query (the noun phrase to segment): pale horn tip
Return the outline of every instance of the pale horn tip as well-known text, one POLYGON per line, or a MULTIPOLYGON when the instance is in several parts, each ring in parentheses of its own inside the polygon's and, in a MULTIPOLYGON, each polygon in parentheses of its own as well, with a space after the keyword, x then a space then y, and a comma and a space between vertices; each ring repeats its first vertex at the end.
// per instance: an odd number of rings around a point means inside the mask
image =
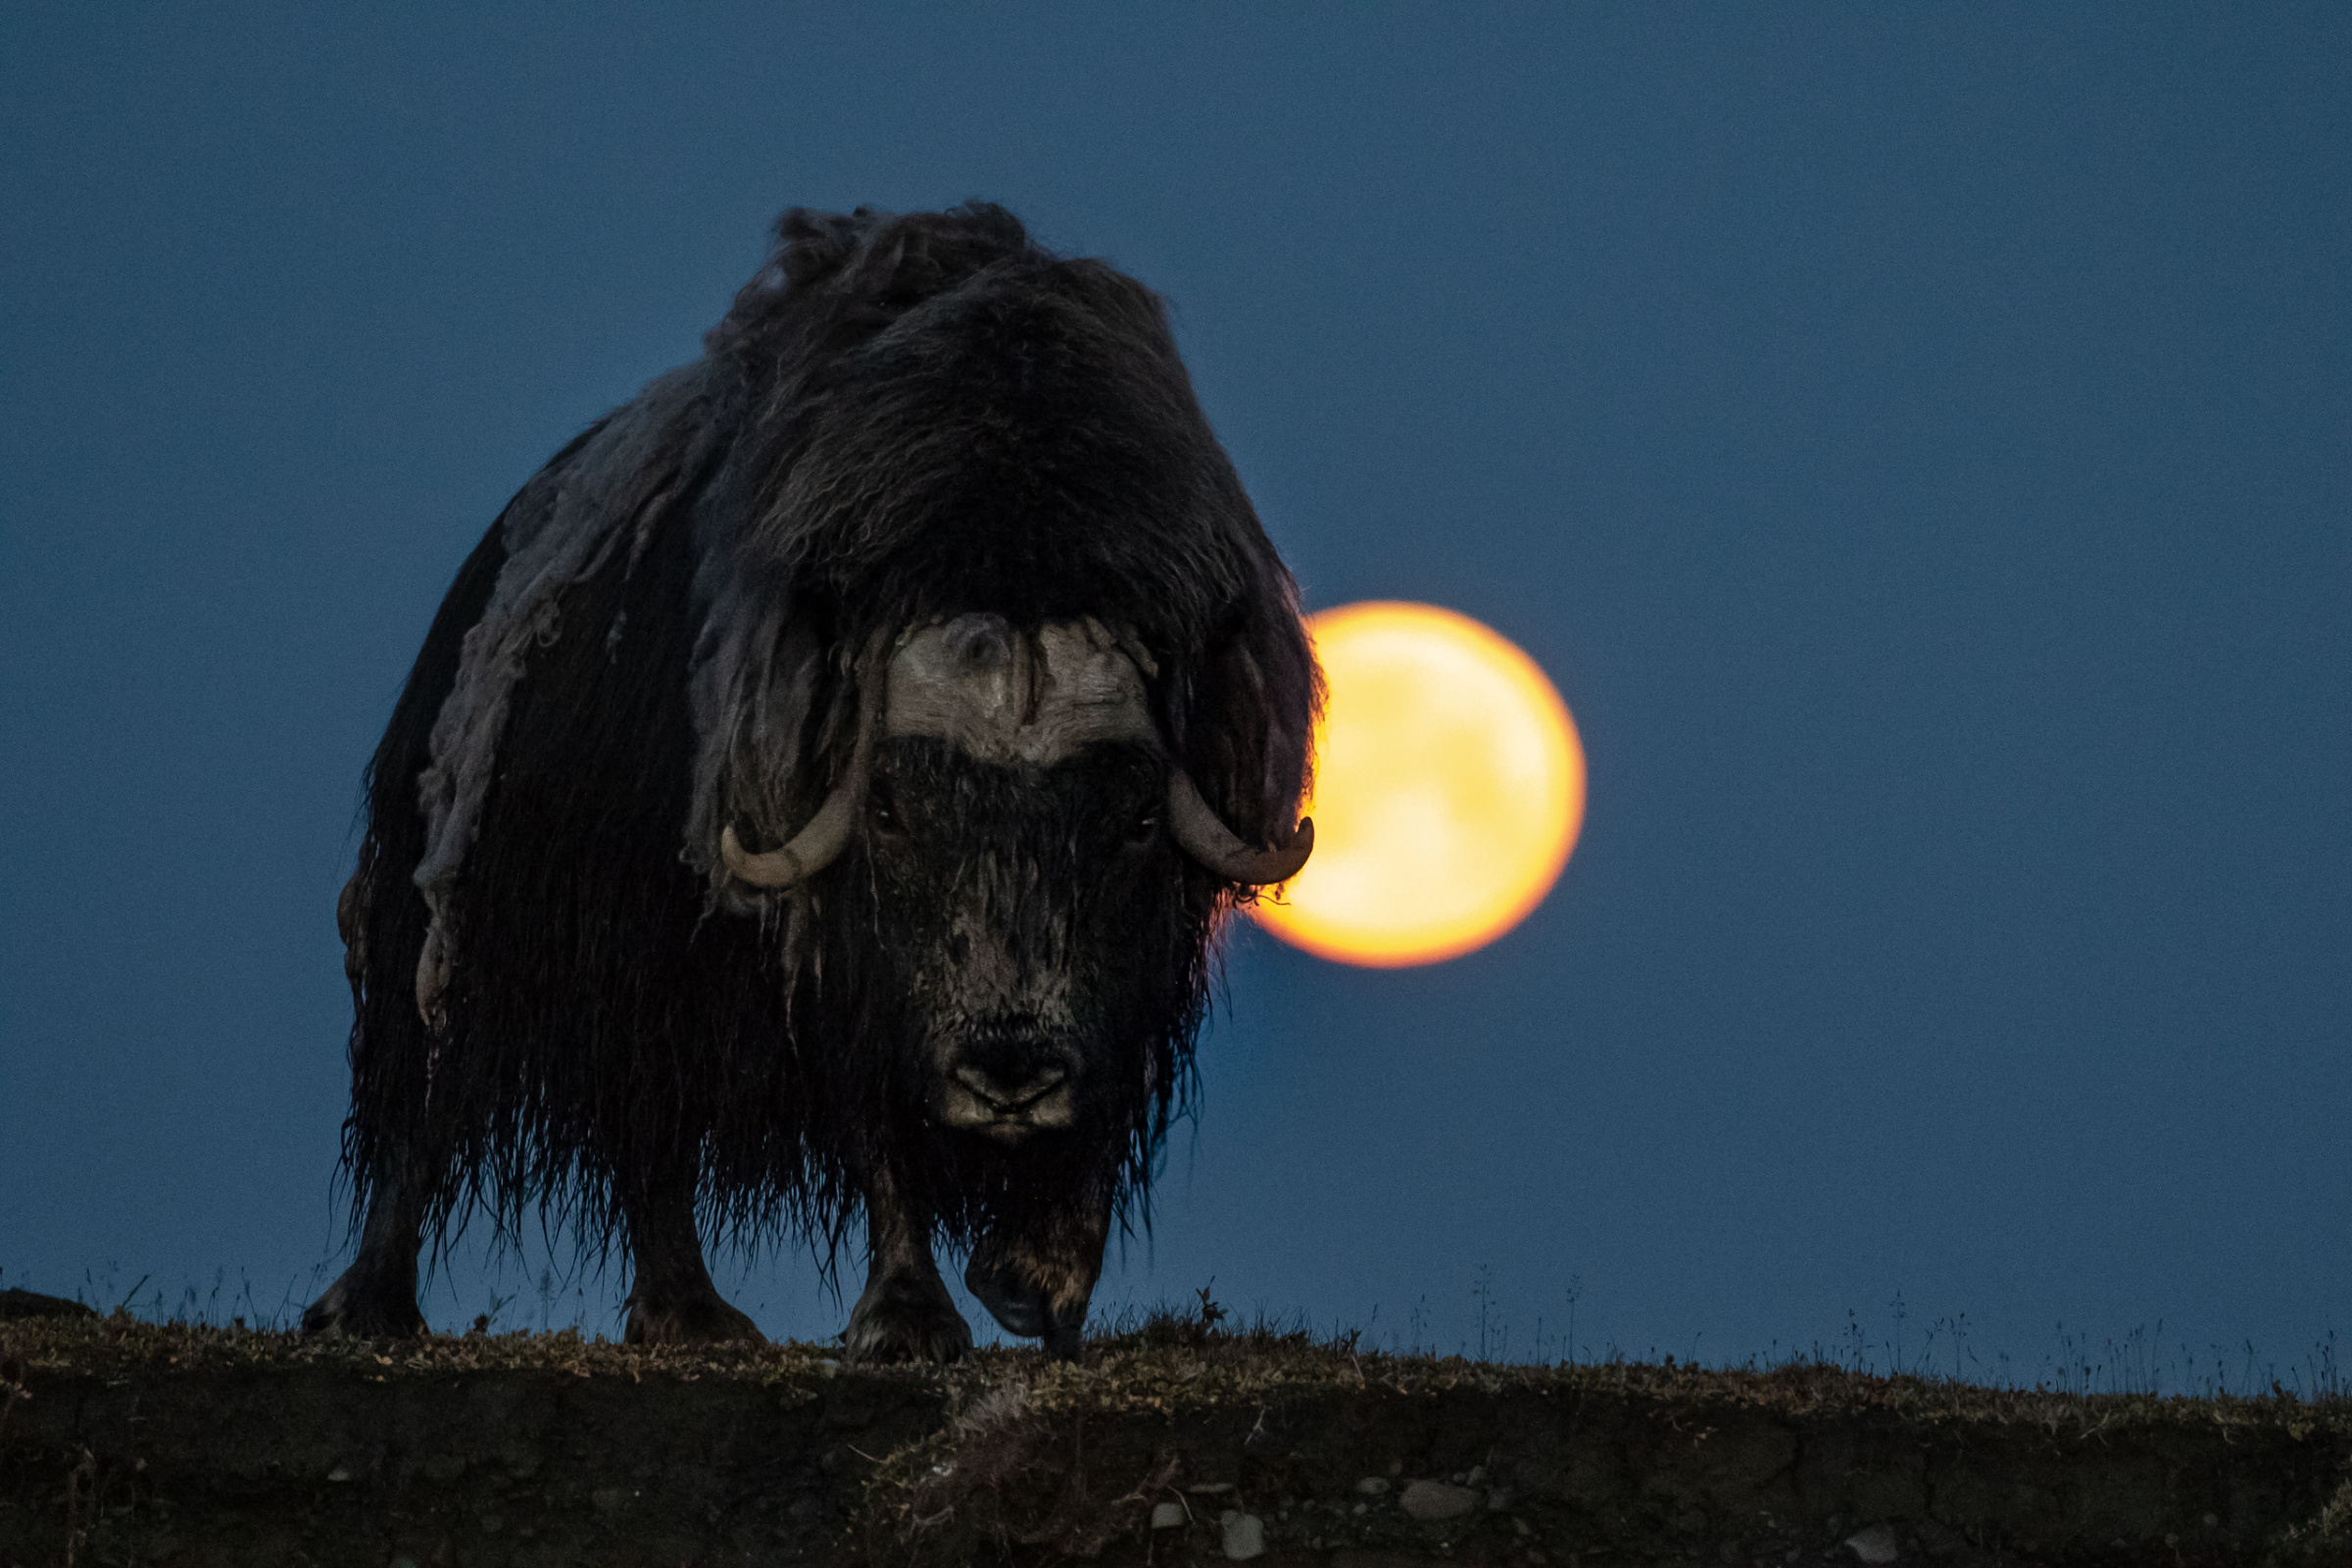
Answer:
POLYGON ((1314 845, 1314 826, 1311 817, 1301 817, 1288 845, 1279 849, 1259 853, 1257 871, 1264 873, 1250 879, 1266 885, 1287 882, 1301 870, 1311 855, 1314 845))
POLYGON ((720 847, 722 860, 731 875, 744 883, 770 890, 788 887, 801 880, 804 871, 791 846, 761 855, 754 855, 744 849, 734 827, 729 824, 722 828, 720 847))

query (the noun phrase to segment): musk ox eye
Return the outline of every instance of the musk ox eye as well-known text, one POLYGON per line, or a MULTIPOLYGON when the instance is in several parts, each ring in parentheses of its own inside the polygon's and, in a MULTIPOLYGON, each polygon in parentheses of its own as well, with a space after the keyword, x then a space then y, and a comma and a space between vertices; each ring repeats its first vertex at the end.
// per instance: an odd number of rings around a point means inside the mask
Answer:
POLYGON ((1161 813, 1156 808, 1140 813, 1130 821, 1126 841, 1129 846, 1135 848, 1145 847, 1155 841, 1160 831, 1161 813))
POLYGON ((892 792, 881 779, 873 780, 869 790, 869 820, 877 833, 894 836, 903 835, 906 829, 892 792))

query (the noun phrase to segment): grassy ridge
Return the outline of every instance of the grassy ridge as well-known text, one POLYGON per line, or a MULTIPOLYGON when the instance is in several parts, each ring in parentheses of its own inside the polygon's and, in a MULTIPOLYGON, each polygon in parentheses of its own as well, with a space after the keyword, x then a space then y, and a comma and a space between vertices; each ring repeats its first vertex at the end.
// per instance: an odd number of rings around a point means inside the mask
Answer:
POLYGON ((1815 1560, 1863 1528, 1945 1563, 2352 1563, 2352 1400, 2051 1392, 1856 1372, 1814 1360, 1743 1370, 1630 1361, 1538 1367, 1363 1349, 1357 1340, 1159 1312, 1094 1340, 1076 1364, 994 1348, 954 1369, 859 1371, 810 1345, 648 1350, 566 1333, 467 1334, 379 1345, 232 1327, 143 1322, 122 1313, 0 1322, 0 1546, 41 1562, 70 1541, 129 1562, 293 1561, 330 1542, 467 1563, 710 1561, 1222 1561, 1231 1530, 1258 1531, 1272 1561, 1579 1561, 1815 1560), (1456 1515, 1421 1518, 1407 1496, 1467 1498, 1456 1515))

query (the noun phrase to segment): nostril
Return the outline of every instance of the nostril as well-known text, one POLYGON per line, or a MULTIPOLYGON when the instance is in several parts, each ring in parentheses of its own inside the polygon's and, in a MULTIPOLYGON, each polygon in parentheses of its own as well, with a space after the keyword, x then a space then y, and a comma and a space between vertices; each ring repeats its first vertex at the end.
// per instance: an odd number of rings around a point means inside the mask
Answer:
POLYGON ((1028 1081, 1021 1090, 1021 1103, 1027 1104, 1050 1094, 1063 1083, 1067 1073, 1059 1067, 1052 1067, 1042 1071, 1028 1081))
POLYGON ((1008 1083, 979 1067, 967 1064, 955 1068, 955 1078, 993 1108, 1002 1112, 1019 1110, 1050 1094, 1066 1079, 1066 1070, 1058 1066, 1049 1067, 1018 1083, 1008 1083))
POLYGON ((964 1065, 954 1069, 954 1077, 980 1099, 993 1104, 1003 1102, 1004 1093, 994 1076, 975 1066, 964 1065))

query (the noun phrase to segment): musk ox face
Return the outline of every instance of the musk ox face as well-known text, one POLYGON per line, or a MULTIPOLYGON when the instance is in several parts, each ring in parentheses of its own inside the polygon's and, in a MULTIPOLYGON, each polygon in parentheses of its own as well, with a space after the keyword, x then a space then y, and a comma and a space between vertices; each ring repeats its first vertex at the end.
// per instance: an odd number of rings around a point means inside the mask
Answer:
POLYGON ((1166 827, 1167 764, 1136 742, 1098 743, 1052 763, 981 760, 936 737, 903 737, 882 748, 869 791, 863 848, 882 975, 896 1009, 902 1113, 949 1138, 981 1138, 1006 1147, 1053 1139, 1101 1139, 1150 1097, 1158 1036, 1187 1002, 1194 940, 1180 854, 1166 827))
POLYGON ((790 889, 833 867, 844 928, 871 933, 881 997, 866 1000, 899 1052, 890 1073, 896 1113, 931 1129, 1011 1148, 1080 1131, 1106 1148, 1121 1147, 1153 1095, 1171 1028, 1188 1028, 1214 896, 1206 882, 1188 885, 1186 858, 1227 881, 1267 884, 1293 875, 1312 848, 1311 823, 1277 851, 1245 847, 1169 759, 1146 696, 1154 662, 1131 636, 1092 618, 1017 626, 996 613, 969 613, 873 638, 859 662, 858 738, 847 772, 806 827, 783 847, 751 855, 730 825, 721 845, 729 874, 755 888, 790 889))

